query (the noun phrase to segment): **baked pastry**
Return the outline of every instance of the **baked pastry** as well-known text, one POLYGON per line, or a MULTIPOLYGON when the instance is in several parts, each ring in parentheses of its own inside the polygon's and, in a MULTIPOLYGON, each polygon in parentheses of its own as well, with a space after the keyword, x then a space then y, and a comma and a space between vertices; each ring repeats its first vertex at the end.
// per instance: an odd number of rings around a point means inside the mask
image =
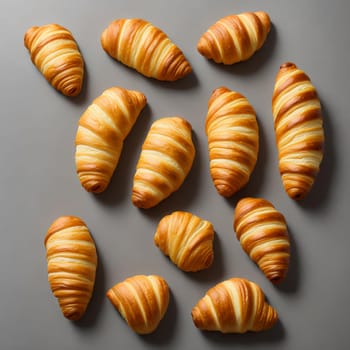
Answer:
POLYGON ((86 225, 80 218, 72 216, 63 216, 56 219, 51 225, 48 230, 44 241, 46 249, 48 276, 48 280, 53 294, 57 298, 62 312, 65 317, 70 320, 78 320, 83 316, 86 310, 92 296, 95 280, 97 261, 98 259, 95 244, 86 225))
POLYGON ((149 22, 139 18, 122 18, 112 21, 101 35, 101 44, 104 50, 113 58, 134 69, 145 76, 165 81, 175 81, 189 74, 193 70, 180 49, 174 44, 164 32, 149 22))
POLYGON ((295 200, 300 200, 304 199, 312 187, 319 170, 323 157, 324 135, 323 123, 320 103, 317 92, 306 73, 297 67, 294 63, 287 62, 281 65, 276 78, 272 100, 272 109, 279 161, 279 170, 284 188, 289 197, 295 200))
POLYGON ((225 87, 221 87, 214 90, 208 102, 208 111, 205 125, 205 129, 208 140, 210 167, 210 174, 217 191, 221 196, 230 197, 246 185, 255 167, 258 155, 259 145, 259 134, 258 125, 254 109, 246 98, 238 92, 232 91, 225 87))
POLYGON ((285 277, 288 271, 290 256, 290 241, 286 222, 284 216, 268 201, 264 199, 247 197, 239 200, 236 206, 234 214, 234 229, 243 249, 258 266, 272 283, 276 284, 282 281, 285 277))
POLYGON ((197 44, 197 49, 201 55, 218 63, 229 65, 249 59, 255 52, 261 48, 265 41, 270 30, 271 25, 269 15, 265 12, 259 11, 257 12, 247 12, 226 16, 220 19, 207 30, 200 38, 197 44))
POLYGON ((26 31, 24 38, 24 44, 30 54, 32 61, 38 69, 52 86, 66 96, 76 96, 81 92, 84 74, 84 61, 76 42, 71 32, 67 29, 57 24, 50 24, 41 26, 33 26, 26 31))
POLYGON ((194 272, 208 268, 212 264, 214 257, 213 245, 214 235, 214 229, 212 224, 208 221, 202 219, 188 212, 177 211, 165 216, 159 222, 154 238, 155 243, 166 256, 169 256, 170 260, 182 270, 188 272, 194 272))
POLYGON ((146 103, 146 98, 144 94, 140 92, 119 87, 112 87, 107 89, 99 96, 94 101, 85 111, 80 118, 75 140, 76 148, 75 158, 77 174, 82 185, 87 191, 98 193, 103 192, 107 187, 118 163, 121 153, 124 140, 129 133, 146 103))
POLYGON ((192 166, 195 154, 195 148, 192 139, 192 128, 190 123, 181 117, 173 116, 175 117, 167 117, 156 120, 152 125, 144 141, 135 172, 132 193, 132 203, 139 208, 150 208, 155 206, 171 194, 179 189, 189 172, 192 166))
POLYGON ((224 333, 244 333, 248 331, 256 332, 269 329, 278 321, 278 315, 276 310, 265 301, 264 293, 258 285, 252 282, 242 278, 232 278, 219 283, 208 290, 203 298, 199 300, 192 310, 192 318, 196 327, 202 330, 213 331, 218 331, 224 333))
POLYGON ((108 298, 125 320, 130 328, 135 332, 139 334, 148 334, 154 332, 163 318, 167 310, 169 302, 169 288, 167 283, 162 277, 155 275, 136 275, 126 279, 109 289, 106 294, 108 298))

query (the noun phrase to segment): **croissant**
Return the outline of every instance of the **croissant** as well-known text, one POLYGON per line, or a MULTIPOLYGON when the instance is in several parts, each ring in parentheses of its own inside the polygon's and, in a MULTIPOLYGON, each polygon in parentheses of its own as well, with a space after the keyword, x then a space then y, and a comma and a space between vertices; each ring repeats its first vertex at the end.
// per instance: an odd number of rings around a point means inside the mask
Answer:
POLYGON ((164 32, 150 23, 142 19, 137 18, 127 19, 123 18, 111 22, 101 35, 101 44, 104 50, 113 58, 134 69, 145 76, 165 81, 175 81, 189 74, 193 70, 180 49, 172 42, 164 32))
POLYGON ((199 300, 192 310, 192 318, 196 327, 202 330, 215 331, 219 331, 223 333, 244 333, 248 331, 256 332, 270 329, 278 321, 278 315, 276 310, 265 301, 264 293, 258 285, 252 282, 242 278, 231 278, 220 283, 209 289, 203 298, 199 300))
POLYGON ((130 131, 139 115, 146 103, 146 98, 143 93, 118 87, 111 87, 98 96, 82 115, 80 119, 75 141, 76 147, 75 160, 77 173, 82 185, 87 191, 98 193, 103 192, 107 187, 118 163, 122 149, 124 140, 130 131))
POLYGON ((170 260, 182 270, 194 272, 208 268, 212 264, 214 256, 213 248, 214 232, 213 225, 208 221, 202 219, 188 212, 177 211, 162 218, 158 225, 154 238, 155 243, 166 256, 169 256, 170 260))
POLYGON ((136 168, 132 192, 132 203, 139 208, 150 208, 155 206, 174 192, 177 191, 184 181, 192 166, 195 154, 195 148, 192 139, 192 128, 190 123, 182 118, 177 116, 161 118, 153 123, 143 144, 141 152, 136 168))
POLYGON ((223 196, 229 197, 238 191, 247 184, 256 164, 259 146, 259 134, 258 125, 254 109, 246 98, 238 92, 231 91, 225 87, 221 87, 214 90, 208 102, 208 110, 205 127, 208 140, 210 167, 210 173, 214 184, 218 193, 223 196))
POLYGON ((39 26, 33 26, 26 31, 24 38, 24 45, 29 51, 32 61, 39 70, 53 87, 67 96, 76 96, 81 92, 84 74, 84 62, 75 40, 71 32, 65 28, 57 24, 50 24, 37 27, 39 26))
POLYGON ((154 332, 163 318, 167 310, 169 302, 169 288, 167 283, 162 277, 155 275, 137 275, 128 278, 109 289, 106 294, 108 298, 125 320, 130 328, 135 332, 139 334, 148 334, 154 332))
POLYGON ((72 216, 63 216, 58 218, 53 222, 48 230, 44 241, 47 255, 48 273, 48 280, 53 294, 57 298, 62 312, 65 317, 70 320, 79 320, 84 314, 92 296, 94 286, 97 263, 97 257, 96 248, 93 240, 86 225, 80 218, 72 216))
POLYGON ((247 12, 235 15, 231 15, 221 18, 206 31, 200 38, 197 44, 197 49, 200 54, 205 57, 213 60, 217 63, 222 63, 226 65, 230 65, 242 61, 249 59, 255 52, 261 48, 265 41, 270 30, 270 20, 269 15, 265 12, 260 11, 258 12, 247 12))
POLYGON ((275 209, 275 208, 268 200, 257 198, 243 198, 236 205, 234 217, 234 229, 243 249, 258 266, 272 283, 276 284, 282 281, 286 276, 288 269, 290 257, 290 242, 285 219, 283 215, 275 209))
POLYGON ((323 123, 321 111, 321 105, 316 90, 312 84, 309 77, 293 63, 287 62, 281 65, 276 78, 272 100, 272 108, 278 153, 279 161, 279 169, 284 188, 289 197, 295 200, 300 200, 304 199, 312 187, 319 170, 323 157, 324 136, 323 123))

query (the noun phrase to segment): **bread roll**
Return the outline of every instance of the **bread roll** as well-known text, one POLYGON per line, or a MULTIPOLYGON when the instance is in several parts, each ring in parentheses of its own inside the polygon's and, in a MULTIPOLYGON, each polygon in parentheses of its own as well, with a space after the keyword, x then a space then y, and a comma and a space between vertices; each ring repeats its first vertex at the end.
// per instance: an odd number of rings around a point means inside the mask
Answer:
POLYGON ((135 332, 139 334, 148 334, 154 332, 167 311, 169 300, 169 288, 167 283, 162 277, 155 275, 138 275, 130 277, 114 286, 107 291, 107 297, 125 320, 130 328, 135 332))
POLYGON ((259 133, 255 110, 244 96, 237 92, 232 91, 225 87, 221 87, 214 90, 208 102, 208 110, 205 127, 208 140, 210 167, 210 174, 217 191, 221 195, 227 197, 231 196, 241 189, 247 184, 254 169, 257 161, 259 146, 259 133))
POLYGON ((194 272, 208 268, 212 264, 214 257, 213 243, 214 237, 214 229, 212 224, 208 221, 200 218, 188 212, 176 211, 169 215, 164 216, 159 223, 154 238, 154 242, 166 256, 169 256, 170 260, 179 268, 184 271, 190 271, 194 272))
POLYGON ((81 92, 84 74, 84 61, 76 42, 71 32, 67 29, 57 24, 50 24, 41 26, 33 26, 26 31, 24 38, 24 44, 30 53, 31 59, 34 64, 52 86, 66 96, 76 96, 81 92))
POLYGON ((239 14, 228 15, 220 19, 207 30, 200 38, 197 44, 197 49, 201 55, 218 63, 229 65, 249 59, 255 52, 261 48, 265 41, 270 30, 270 19, 268 13, 261 11, 256 12, 246 12, 239 14))
POLYGON ((192 69, 182 52, 168 37, 164 32, 149 22, 139 18, 123 18, 112 21, 101 35, 101 43, 104 50, 113 58, 134 69, 145 76, 165 81, 174 81, 184 77, 190 73, 192 69))
POLYGON ((294 63, 288 62, 281 65, 276 78, 272 100, 272 109, 279 161, 279 170, 284 188, 289 197, 295 200, 301 200, 305 198, 311 189, 318 174, 323 157, 324 137, 323 121, 320 101, 316 90, 309 78, 304 71, 298 68, 294 63))
POLYGON ((152 125, 143 144, 139 159, 136 168, 134 179, 132 194, 132 203, 139 208, 150 208, 155 206, 179 189, 191 169, 195 154, 195 148, 192 139, 192 128, 190 123, 183 118, 175 116, 176 117, 167 117, 156 120, 152 125))
POLYGON ((48 268, 48 280, 53 294, 57 298, 62 312, 65 317, 70 320, 79 320, 84 314, 92 296, 94 287, 97 263, 97 254, 94 242, 86 225, 80 218, 72 216, 63 216, 58 218, 52 223, 47 232, 44 243, 45 243, 48 268))

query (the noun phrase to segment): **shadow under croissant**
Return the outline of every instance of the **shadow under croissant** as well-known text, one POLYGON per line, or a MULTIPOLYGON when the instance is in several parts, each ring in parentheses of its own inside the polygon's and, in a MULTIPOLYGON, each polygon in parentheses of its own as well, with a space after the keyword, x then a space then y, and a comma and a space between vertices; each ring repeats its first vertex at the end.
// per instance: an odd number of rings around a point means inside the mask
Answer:
POLYGON ((275 343, 280 342, 284 339, 286 335, 286 331, 281 320, 279 318, 276 323, 271 329, 259 332, 248 332, 243 334, 235 333, 230 333, 222 334, 221 332, 213 331, 200 331, 201 333, 207 340, 216 345, 230 345, 234 344, 239 345, 248 345, 268 343, 275 343))
POLYGON ((83 329, 88 328, 89 329, 95 325, 102 310, 102 304, 104 304, 106 300, 105 293, 106 288, 104 266, 102 255, 103 254, 99 254, 98 247, 95 240, 95 244, 98 256, 98 262, 96 272, 95 284, 93 292, 92 297, 85 313, 81 319, 76 321, 72 322, 75 327, 83 329))

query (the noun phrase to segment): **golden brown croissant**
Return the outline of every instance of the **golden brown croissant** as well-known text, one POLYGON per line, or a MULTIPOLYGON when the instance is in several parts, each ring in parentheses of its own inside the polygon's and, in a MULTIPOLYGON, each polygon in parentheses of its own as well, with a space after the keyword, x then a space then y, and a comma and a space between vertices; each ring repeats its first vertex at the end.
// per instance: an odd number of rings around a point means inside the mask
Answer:
POLYGON ((111 22, 101 35, 101 43, 104 50, 112 57, 126 65, 136 70, 147 77, 151 77, 159 80, 174 81, 184 77, 192 71, 192 69, 182 52, 168 37, 164 32, 150 23, 142 19, 136 18, 128 19, 122 18, 111 22))
POLYGON ((48 230, 45 239, 45 243, 47 255, 48 271, 48 278, 53 294, 58 300, 62 312, 65 317, 71 320, 78 320, 83 316, 90 300, 92 296, 95 280, 97 261, 97 257, 96 248, 93 240, 86 225, 80 218, 72 216, 62 216, 55 220, 48 230))
POLYGON ((214 184, 219 194, 226 197, 231 196, 247 184, 257 161, 259 146, 259 134, 258 125, 254 109, 249 102, 244 96, 237 92, 232 91, 225 87, 221 87, 214 90, 208 103, 208 110, 205 127, 208 140, 210 167, 210 173, 214 184))
POLYGON ((144 94, 140 92, 119 87, 112 87, 104 91, 101 95, 96 98, 83 114, 80 119, 75 141, 76 149, 75 157, 77 173, 82 185, 87 191, 96 193, 103 192, 107 187, 118 163, 122 149, 124 140, 130 131, 139 115, 146 103, 146 98, 144 94))
POLYGON ((221 18, 214 24, 202 35, 197 44, 197 49, 201 55, 218 63, 222 63, 229 65, 249 59, 255 52, 261 48, 265 41, 270 30, 270 20, 269 15, 265 12, 260 11, 258 12, 247 12, 235 15, 231 15, 221 18))
POLYGON ((182 271, 199 271, 207 268, 212 264, 214 256, 213 248, 214 230, 213 225, 208 221, 202 219, 188 212, 177 211, 162 218, 157 228, 154 238, 155 243, 165 255, 169 256, 172 262, 178 266, 182 271))
POLYGON ((192 318, 196 327, 202 330, 215 331, 219 331, 223 333, 244 333, 248 331, 261 331, 269 329, 277 322, 278 318, 277 311, 265 301, 264 293, 258 285, 245 279, 239 278, 231 278, 220 283, 209 289, 203 298, 201 298, 192 310, 192 318))
POLYGON ((137 275, 128 278, 108 290, 106 295, 112 304, 113 304, 132 330, 140 334, 148 334, 154 332, 167 311, 169 300, 169 288, 167 283, 162 277, 155 275, 137 275))
POLYGON ((65 28, 57 24, 49 24, 40 27, 34 26, 28 29, 24 37, 24 45, 29 51, 32 61, 52 86, 65 95, 70 96, 75 96, 80 93, 82 86, 84 74, 84 62, 75 40, 71 32, 65 28))
POLYGON ((181 117, 166 117, 157 120, 152 125, 144 142, 136 168, 132 193, 132 201, 135 206, 141 208, 149 208, 155 206, 174 192, 180 188, 191 168, 195 154, 195 148, 192 139, 192 128, 190 123, 181 117))
POLYGON ((292 62, 286 62, 280 66, 280 69, 276 77, 272 101, 272 108, 278 153, 279 157, 279 169, 284 187, 289 197, 295 200, 299 200, 304 199, 312 187, 319 170, 323 157, 324 134, 321 110, 321 105, 317 93, 308 76, 292 62))
POLYGON ((276 284, 282 281, 286 276, 288 269, 290 257, 290 242, 285 219, 283 215, 275 209, 275 207, 268 201, 264 199, 247 197, 242 199, 237 203, 234 216, 234 229, 243 249, 259 267, 270 281, 276 284))

